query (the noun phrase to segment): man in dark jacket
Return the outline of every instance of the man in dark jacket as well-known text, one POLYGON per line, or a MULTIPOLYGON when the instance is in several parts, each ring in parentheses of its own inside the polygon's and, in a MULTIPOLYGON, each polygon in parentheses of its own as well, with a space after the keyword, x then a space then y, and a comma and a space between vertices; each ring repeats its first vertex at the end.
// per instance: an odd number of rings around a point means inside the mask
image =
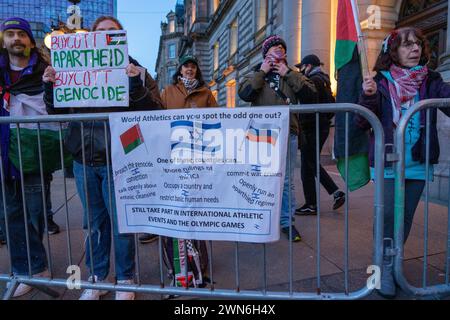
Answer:
MULTIPOLYGON (((50 173, 57 168, 49 166, 55 160, 48 144, 44 142, 44 133, 41 132, 44 178, 42 183, 37 150, 36 124, 22 124, 20 134, 22 161, 18 161, 17 131, 14 124, 0 124, 0 143, 2 174, 2 183, 5 189, 5 199, 0 192, 0 228, 3 232, 3 242, 7 242, 11 255, 12 270, 15 275, 32 275, 36 277, 47 275, 47 258, 45 248, 42 242, 44 231, 44 204, 47 200, 42 195, 42 187, 47 193, 50 183, 50 173), (26 235, 25 229, 28 233, 29 252, 27 246, 26 235), (26 223, 24 217, 25 210, 27 218, 26 223), (4 239, 7 234, 9 239, 4 239)), ((30 24, 22 18, 14 17, 4 20, 0 27, 0 31, 3 36, 0 52, 0 117, 21 116, 43 116, 47 114, 43 100, 42 75, 47 65, 36 48, 36 43, 31 30, 30 24)), ((13 297, 17 297, 27 293, 33 288, 21 283, 15 290, 13 297)))
MULTIPOLYGON (((298 96, 307 95, 314 98, 316 94, 316 90, 312 82, 303 75, 291 68, 287 65, 286 56, 287 46, 283 39, 275 35, 267 38, 263 43, 262 50, 264 60, 262 64, 258 65, 250 75, 246 77, 239 89, 239 95, 241 99, 247 102, 251 102, 251 106, 267 106, 297 104, 299 101, 298 96)), ((290 115, 290 135, 289 139, 290 143, 288 150, 290 150, 287 161, 282 200, 282 206, 280 220, 281 230, 289 237, 290 227, 295 209, 295 199, 293 189, 294 170, 297 151, 299 127, 298 118, 296 115, 290 115), (289 209, 289 192, 291 199, 291 206, 289 209), (291 182, 291 186, 289 186, 289 178, 291 182), (291 170, 288 172, 289 166, 291 170)), ((294 225, 292 225, 292 234, 291 241, 301 241, 301 237, 294 225)))
MULTIPOLYGON (((315 215, 317 212, 317 203, 315 177, 317 173, 316 160, 316 118, 315 114, 304 114, 300 119, 300 128, 301 173, 305 203, 302 207, 298 208, 295 213, 298 215, 315 215)), ((329 76, 322 71, 320 59, 315 55, 308 55, 303 58, 300 64, 296 65, 304 75, 306 75, 314 84, 318 93, 317 103, 334 103, 329 76)), ((322 166, 320 166, 320 182, 329 194, 333 194, 334 200, 333 209, 335 210, 342 206, 345 201, 345 195, 338 187, 322 166)), ((319 116, 319 155, 328 137, 330 129, 330 121, 334 114, 322 113, 319 116)), ((301 101, 305 103, 315 103, 312 101, 301 101)))

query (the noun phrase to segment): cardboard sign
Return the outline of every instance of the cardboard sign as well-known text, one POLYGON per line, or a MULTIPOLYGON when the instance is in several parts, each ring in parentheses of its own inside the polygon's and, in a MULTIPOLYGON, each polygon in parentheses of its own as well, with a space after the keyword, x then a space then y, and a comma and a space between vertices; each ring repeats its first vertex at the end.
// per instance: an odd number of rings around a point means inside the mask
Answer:
POLYGON ((127 107, 129 103, 129 80, 126 74, 125 69, 129 63, 126 31, 113 31, 67 34, 52 36, 51 41, 51 53, 52 65, 57 72, 54 88, 54 97, 55 107, 127 107))

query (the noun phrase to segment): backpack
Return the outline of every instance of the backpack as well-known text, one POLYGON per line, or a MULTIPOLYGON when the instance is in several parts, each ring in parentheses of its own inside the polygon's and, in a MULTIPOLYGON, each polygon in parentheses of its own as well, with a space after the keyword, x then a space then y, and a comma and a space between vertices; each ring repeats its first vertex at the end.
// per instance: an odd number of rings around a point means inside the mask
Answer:
POLYGON ((201 288, 205 287, 210 281, 207 275, 208 265, 208 255, 206 241, 194 240, 189 240, 167 237, 163 237, 163 259, 165 264, 168 269, 168 274, 172 281, 172 285, 176 287, 190 287, 201 288), (185 243, 187 250, 187 272, 188 278, 186 281, 186 258, 185 243))

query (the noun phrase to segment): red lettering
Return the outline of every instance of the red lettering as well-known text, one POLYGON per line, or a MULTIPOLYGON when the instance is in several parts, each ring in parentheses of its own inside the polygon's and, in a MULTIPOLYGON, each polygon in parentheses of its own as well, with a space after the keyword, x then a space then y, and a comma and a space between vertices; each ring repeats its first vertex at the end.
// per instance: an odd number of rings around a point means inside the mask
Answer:
POLYGON ((59 47, 59 37, 55 36, 51 36, 51 49, 54 50, 58 49, 59 47))
POLYGON ((83 82, 84 86, 91 86, 91 76, 89 71, 85 71, 87 72, 84 72, 84 77, 83 82))
POLYGON ((107 86, 108 82, 108 75, 111 71, 112 73, 112 70, 104 70, 105 76, 105 83, 107 86))
POLYGON ((89 46, 88 45, 88 37, 89 33, 85 33, 83 34, 82 34, 84 38, 85 46, 86 50, 89 46))
POLYGON ((60 72, 57 72, 55 76, 55 81, 54 86, 55 88, 58 87, 62 86, 66 83, 64 83, 62 78, 63 78, 64 73, 60 72))

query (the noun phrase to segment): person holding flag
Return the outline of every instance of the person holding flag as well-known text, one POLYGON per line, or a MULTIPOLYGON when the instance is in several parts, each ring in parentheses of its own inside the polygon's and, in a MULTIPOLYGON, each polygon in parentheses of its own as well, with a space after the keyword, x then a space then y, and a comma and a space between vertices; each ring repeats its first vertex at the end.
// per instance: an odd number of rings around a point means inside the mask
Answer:
MULTIPOLYGON (((105 280, 109 272, 111 244, 111 237, 114 237, 115 258, 116 266, 116 277, 118 284, 130 284, 134 282, 135 258, 135 251, 134 236, 130 234, 119 234, 117 223, 114 196, 114 186, 111 169, 107 164, 111 155, 106 152, 111 150, 110 137, 105 137, 104 122, 84 122, 85 128, 90 128, 84 130, 84 145, 82 145, 81 126, 79 122, 71 122, 65 140, 65 147, 74 157, 73 168, 77 190, 84 208, 84 228, 87 229, 89 218, 91 227, 91 236, 86 236, 86 265, 90 274, 90 281, 101 281, 105 280), (89 239, 92 239, 92 244, 93 270, 91 270, 91 256, 89 239), (86 191, 84 182, 84 174, 88 182, 86 191), (110 208, 109 189, 112 194, 112 202, 110 208), (111 216, 113 223, 113 235, 111 235, 111 216), (108 176, 112 178, 108 183, 108 176)), ((163 108, 157 84, 145 70, 145 84, 142 80, 138 62, 130 57, 130 62, 126 69, 126 73, 129 79, 130 89, 130 107, 55 109, 53 102, 53 87, 56 73, 54 67, 48 67, 45 71, 43 77, 46 92, 44 98, 49 113, 99 113, 158 110, 163 108)), ((122 25, 115 17, 103 16, 94 21, 92 31, 123 30, 122 25)), ((107 291, 88 289, 82 293, 80 300, 99 300, 100 296, 105 295, 107 291)), ((131 132, 129 137, 124 137, 123 144, 130 151, 137 143, 141 143, 144 139, 134 140, 131 132)), ((134 292, 125 292, 117 291, 115 300, 131 300, 135 298, 134 292)), ((120 41, 119 38, 111 41, 120 41)))
MULTIPOLYGON (((393 31, 386 37, 374 68, 377 73, 374 79, 369 76, 365 77, 359 102, 377 115, 383 126, 386 145, 394 143, 394 132, 403 114, 413 105, 420 100, 436 98, 450 98, 450 85, 444 82, 440 74, 427 67, 430 56, 430 48, 428 42, 419 29, 412 28, 404 28, 393 31)), ((432 179, 432 168, 430 176, 426 178, 426 132, 423 127, 427 126, 430 132, 429 151, 429 165, 437 164, 439 159, 439 144, 437 130, 437 109, 430 109, 430 116, 431 122, 427 125, 425 109, 413 116, 408 125, 408 132, 405 142, 405 183, 404 242, 408 239, 415 213, 427 179, 432 179)), ((385 161, 384 182, 384 238, 394 238, 394 189, 395 175, 391 162, 385 161)), ((396 286, 394 280, 392 264, 389 257, 385 256, 382 268, 381 287, 379 293, 385 297, 392 298, 396 296, 396 286)), ((358 116, 357 123, 361 128, 366 129, 370 127, 367 121, 358 116)), ((371 139, 370 150, 370 163, 373 168, 374 162, 373 152, 374 148, 373 139, 371 139)), ((442 107, 441 111, 450 117, 450 109, 442 107)))
MULTIPOLYGON (((337 88, 336 103, 358 103, 359 96, 361 91, 361 84, 363 81, 363 74, 368 74, 368 65, 366 55, 365 43, 359 22, 358 9, 355 0, 338 0, 338 6, 336 36, 335 65, 337 72, 337 88)), ((366 132, 357 126, 350 124, 355 123, 355 113, 348 113, 348 119, 349 123, 348 130, 348 137, 350 142, 348 148, 348 179, 347 184, 350 191, 354 191, 366 185, 370 181, 370 177, 368 157, 368 137, 366 132)), ((346 114, 338 111, 335 116, 334 154, 337 160, 337 167, 339 172, 344 180, 346 179, 345 168, 346 114)))
MULTIPOLYGON (((264 106, 296 104, 300 102, 300 97, 306 100, 317 100, 317 91, 313 83, 308 78, 292 68, 288 67, 286 56, 287 46, 284 40, 280 37, 276 35, 271 35, 263 42, 262 49, 263 62, 255 67, 252 73, 245 77, 239 88, 239 95, 242 100, 250 102, 252 106, 264 106)), ((301 237, 298 231, 292 223, 293 218, 296 207, 294 188, 294 168, 296 160, 298 145, 299 123, 297 115, 290 115, 290 128, 288 164, 286 169, 282 199, 282 206, 280 219, 281 231, 286 234, 289 240, 295 242, 301 241, 301 237), (292 224, 292 234, 290 234, 290 227, 292 224), (291 199, 291 204, 289 204, 289 196, 291 199)))
MULTIPOLYGON (((4 198, 0 193, 0 230, 3 234, 0 243, 7 243, 11 254, 12 272, 16 275, 23 276, 28 275, 36 277, 48 275, 48 264, 46 251, 42 240, 45 230, 45 216, 44 207, 49 208, 48 198, 51 178, 51 173, 60 169, 58 124, 54 123, 42 124, 40 134, 42 157, 42 173, 40 167, 38 144, 38 124, 20 124, 20 135, 15 124, 0 124, 0 140, 1 162, 3 176, 2 182, 5 191, 4 198), (17 140, 20 139, 20 150, 17 140), (8 222, 8 231, 5 227, 8 222)), ((43 100, 44 92, 42 82, 42 76, 45 69, 48 65, 37 47, 29 22, 19 17, 12 17, 4 20, 0 26, 1 37, 0 62, 0 117, 43 116, 47 115, 46 107, 43 100)), ((14 290, 13 297, 18 297, 24 295, 32 290, 31 286, 22 283, 14 290)))

